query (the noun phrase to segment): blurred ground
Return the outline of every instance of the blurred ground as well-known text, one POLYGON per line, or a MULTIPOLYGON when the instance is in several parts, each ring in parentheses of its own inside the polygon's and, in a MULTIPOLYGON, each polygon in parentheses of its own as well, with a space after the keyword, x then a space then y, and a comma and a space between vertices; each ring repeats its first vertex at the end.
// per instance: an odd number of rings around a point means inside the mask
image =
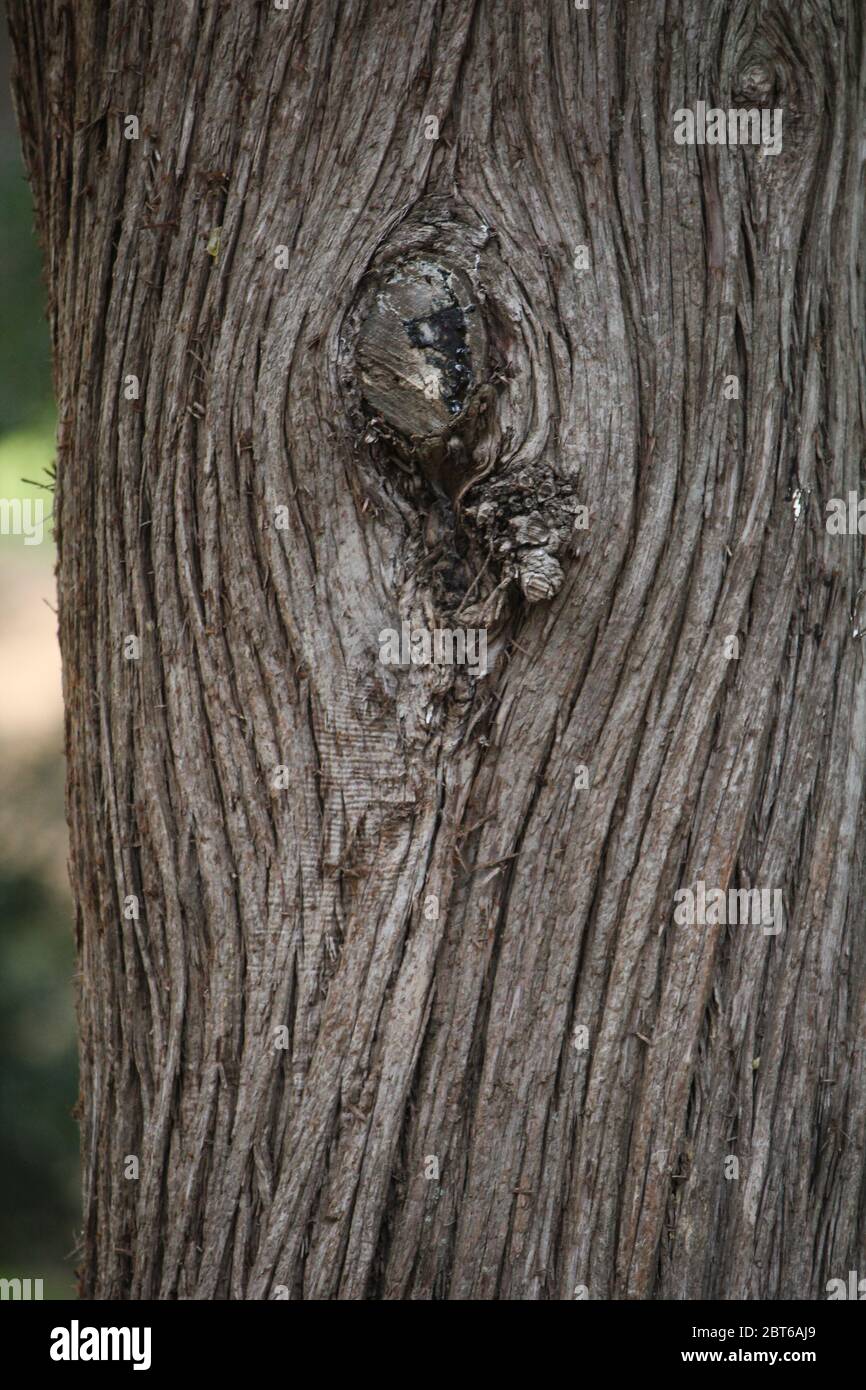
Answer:
POLYGON ((15 557, 0 553, 0 670, 4 673, 0 690, 0 748, 7 742, 12 752, 36 741, 58 736, 62 715, 59 654, 56 639, 56 617, 50 606, 54 600, 53 574, 42 565, 23 564, 15 557))

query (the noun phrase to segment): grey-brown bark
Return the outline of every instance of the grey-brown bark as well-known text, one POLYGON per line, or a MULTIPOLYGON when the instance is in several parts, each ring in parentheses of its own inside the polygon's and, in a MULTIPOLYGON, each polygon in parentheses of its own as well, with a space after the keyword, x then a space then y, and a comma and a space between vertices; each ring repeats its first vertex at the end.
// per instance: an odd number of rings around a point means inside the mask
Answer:
POLYGON ((856 0, 591 2, 346 4, 11 2, 19 118, 46 255, 59 413, 57 517, 72 873, 78 908, 85 1212, 83 1290, 87 1297, 522 1298, 822 1297, 826 1281, 862 1264, 866 989, 863 844, 866 671, 851 612, 865 582, 862 538, 827 532, 826 502, 863 489, 863 17, 856 0), (389 421, 365 421, 356 338, 378 285, 411 259, 452 269, 476 298, 487 345, 459 430, 413 452, 389 421), (490 625, 491 673, 381 666, 382 628, 452 626, 461 612, 490 625), (784 110, 783 152, 676 145, 672 113, 697 101, 784 110), (675 925, 674 892, 697 883, 782 890, 785 931, 675 925), (567 533, 576 506, 588 507, 589 528, 567 533))

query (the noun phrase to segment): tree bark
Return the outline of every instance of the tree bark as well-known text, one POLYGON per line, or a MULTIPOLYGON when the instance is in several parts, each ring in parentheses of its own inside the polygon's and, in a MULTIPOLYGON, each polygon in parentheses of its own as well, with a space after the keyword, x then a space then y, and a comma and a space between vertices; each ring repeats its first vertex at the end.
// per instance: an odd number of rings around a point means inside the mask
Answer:
POLYGON ((59 416, 56 521, 73 885, 77 904, 84 1221, 81 1290, 85 1298, 322 1299, 814 1298, 864 1260, 866 671, 856 606, 866 580, 862 537, 827 530, 827 502, 864 491, 864 31, 858 0, 642 0, 564 0, 298 4, 9 0, 19 120, 46 261, 59 416), (675 143, 674 111, 697 103, 783 110, 783 150, 675 143), (785 927, 678 925, 675 894, 697 886, 781 892, 785 927), (380 633, 484 627, 490 668, 381 662, 380 633))

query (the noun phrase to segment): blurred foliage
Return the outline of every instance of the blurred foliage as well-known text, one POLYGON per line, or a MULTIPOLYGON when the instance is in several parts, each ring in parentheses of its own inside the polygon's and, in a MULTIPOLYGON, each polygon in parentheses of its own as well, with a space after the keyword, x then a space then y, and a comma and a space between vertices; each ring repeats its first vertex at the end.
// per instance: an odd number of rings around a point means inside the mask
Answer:
MULTIPOLYGON (((5 30, 0 26, 0 317, 5 331, 0 336, 0 498, 42 497, 46 520, 50 517, 54 499, 43 487, 51 483, 50 471, 54 456, 55 413, 51 383, 49 330, 46 315, 40 251, 35 234, 32 200, 20 154, 9 89, 9 50, 5 30)), ((43 547, 21 547, 20 538, 0 535, 0 547, 16 546, 31 563, 43 547)), ((47 526, 46 542, 50 544, 51 528, 47 526)))
POLYGON ((33 210, 30 192, 15 143, 11 138, 0 141, 0 302, 5 330, 0 336, 0 436, 12 430, 29 426, 50 412, 51 394, 49 331, 45 316, 40 253, 33 231, 33 210))
MULTIPOLYGON (((63 805, 62 731, 48 750, 16 744, 0 748, 0 1278, 43 1278, 45 1297, 74 1297, 73 1252, 79 1226, 77 1126, 71 1115, 77 1092, 73 997, 74 950, 71 907, 65 877, 66 838, 63 805)), ((54 419, 40 254, 34 234, 32 202, 21 163, 8 91, 8 40, 0 25, 0 315, 5 329, 0 336, 0 497, 42 497, 47 536, 42 546, 24 547, 19 537, 0 537, 4 564, 44 565, 50 593, 52 492, 43 490, 54 455, 54 419)), ((0 648, 0 699, 2 694, 4 652, 0 648)))
POLYGON ((71 1114, 77 1092, 72 985, 74 955, 70 905, 64 883, 65 828, 62 817, 62 761, 55 750, 12 765, 4 758, 0 781, 0 1079, 0 1167, 3 1214, 0 1268, 5 1276, 44 1277, 60 1296, 71 1297, 72 1263, 63 1264, 72 1253, 78 1220, 78 1130, 71 1114))
POLYGON ((55 454, 54 412, 38 416, 31 425, 0 436, 0 498, 40 499, 43 503, 44 539, 40 546, 23 545, 21 536, 0 532, 0 551, 8 554, 14 552, 22 563, 45 564, 46 554, 53 555, 53 470, 55 454))

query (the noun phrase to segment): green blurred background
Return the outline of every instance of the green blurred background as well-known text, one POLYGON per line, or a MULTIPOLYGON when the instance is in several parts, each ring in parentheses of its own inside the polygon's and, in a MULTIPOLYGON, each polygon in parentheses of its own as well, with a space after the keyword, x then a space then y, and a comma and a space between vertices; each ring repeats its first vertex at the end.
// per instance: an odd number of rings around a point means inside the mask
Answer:
POLYGON ((66 831, 63 806, 62 718, 53 575, 52 492, 46 491, 54 456, 54 415, 40 258, 34 234, 31 195, 23 172, 9 88, 9 46, 4 24, 0 33, 0 322, 0 499, 42 498, 46 530, 42 544, 25 546, 23 536, 0 534, 0 1271, 0 1278, 43 1278, 45 1298, 74 1297, 75 1250, 79 1225, 77 1128, 71 1113, 78 1092, 74 1031, 72 915, 66 876, 66 831))

